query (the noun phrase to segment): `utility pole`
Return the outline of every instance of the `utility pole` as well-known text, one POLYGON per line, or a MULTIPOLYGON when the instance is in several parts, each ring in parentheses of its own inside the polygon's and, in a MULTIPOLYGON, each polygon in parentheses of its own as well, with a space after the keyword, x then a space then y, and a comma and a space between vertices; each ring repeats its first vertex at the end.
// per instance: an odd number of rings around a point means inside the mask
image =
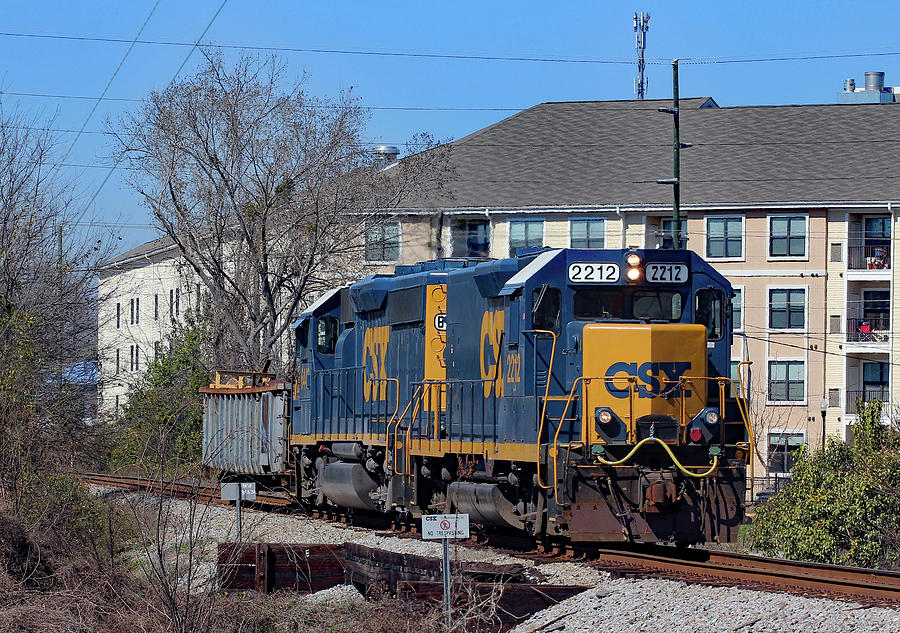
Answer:
POLYGON ((635 91, 639 100, 644 100, 648 82, 645 78, 645 64, 644 55, 646 44, 646 34, 649 29, 650 13, 641 12, 640 14, 634 12, 634 17, 633 21, 635 34, 635 44, 638 55, 638 75, 635 81, 635 91))
POLYGON ((659 111, 673 115, 673 178, 656 180, 658 184, 673 185, 673 223, 672 227, 673 249, 681 249, 680 189, 680 150, 692 146, 692 143, 680 143, 679 98, 678 59, 674 59, 672 63, 673 73, 673 108, 659 107, 659 111))

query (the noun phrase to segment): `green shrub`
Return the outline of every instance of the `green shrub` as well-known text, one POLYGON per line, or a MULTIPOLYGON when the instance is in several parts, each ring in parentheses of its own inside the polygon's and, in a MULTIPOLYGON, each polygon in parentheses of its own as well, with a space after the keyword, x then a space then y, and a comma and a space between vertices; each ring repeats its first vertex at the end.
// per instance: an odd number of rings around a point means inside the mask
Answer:
POLYGON ((896 568, 900 552, 900 434, 895 428, 881 424, 881 403, 870 403, 859 407, 859 420, 853 427, 854 441, 849 444, 830 437, 823 449, 798 451, 790 482, 760 509, 749 533, 751 546, 770 555, 782 555, 788 558, 816 562, 874 567, 896 568))
POLYGON ((132 388, 120 424, 121 429, 113 455, 113 465, 118 467, 135 464, 141 464, 154 467, 171 463, 198 462, 201 456, 202 440, 202 399, 198 389, 207 384, 209 372, 201 357, 205 334, 201 326, 191 324, 176 330, 170 335, 168 349, 160 351, 158 356, 150 365, 139 383, 132 388))

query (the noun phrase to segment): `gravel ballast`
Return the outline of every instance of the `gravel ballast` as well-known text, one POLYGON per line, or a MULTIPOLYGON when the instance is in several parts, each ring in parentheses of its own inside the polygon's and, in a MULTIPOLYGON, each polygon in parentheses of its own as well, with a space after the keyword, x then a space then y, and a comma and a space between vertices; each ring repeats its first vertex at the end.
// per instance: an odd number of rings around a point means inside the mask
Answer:
MULTIPOLYGON (((863 633, 900 632, 900 610, 865 606, 850 602, 728 587, 715 587, 658 579, 610 579, 609 575, 583 563, 557 562, 543 564, 482 548, 470 548, 456 544, 451 551, 455 560, 531 566, 541 573, 546 584, 583 585, 592 588, 534 615, 514 629, 515 633, 571 633, 589 630, 608 630, 620 633, 643 632, 696 632, 725 631, 739 633, 783 632, 863 633)), ((369 529, 346 526, 304 516, 247 511, 243 515, 243 541, 337 545, 348 542, 404 553, 440 557, 441 542, 380 535, 369 529)), ((212 506, 193 508, 200 519, 199 534, 210 541, 233 541, 236 530, 234 508, 212 506)), ((173 515, 187 516, 192 507, 188 501, 168 500, 173 515)), ((347 589, 335 589, 333 597, 354 598, 347 589)), ((159 505, 157 499, 143 498, 145 506, 159 505)), ((330 593, 319 597, 326 600, 330 593)))

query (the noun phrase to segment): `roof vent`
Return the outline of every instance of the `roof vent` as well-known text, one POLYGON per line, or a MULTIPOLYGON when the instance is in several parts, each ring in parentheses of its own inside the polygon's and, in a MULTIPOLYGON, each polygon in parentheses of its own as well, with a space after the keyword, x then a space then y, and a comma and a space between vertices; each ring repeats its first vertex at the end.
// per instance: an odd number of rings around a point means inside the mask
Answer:
POLYGON ((868 92, 881 92, 884 88, 884 72, 865 72, 865 90, 868 92))
POLYGON ((855 91, 856 84, 855 83, 855 79, 849 78, 844 80, 844 92, 851 93, 855 91))
POLYGON ((391 145, 378 145, 373 149, 373 153, 375 156, 377 162, 384 165, 390 164, 394 162, 398 159, 400 152, 398 147, 391 145))

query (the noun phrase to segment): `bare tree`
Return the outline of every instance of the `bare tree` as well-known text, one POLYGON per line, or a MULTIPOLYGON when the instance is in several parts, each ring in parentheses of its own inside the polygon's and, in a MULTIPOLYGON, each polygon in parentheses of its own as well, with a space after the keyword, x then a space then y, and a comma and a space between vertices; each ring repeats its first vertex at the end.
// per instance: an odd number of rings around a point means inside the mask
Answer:
MULTIPOLYGON (((139 110, 122 118, 115 133, 119 155, 131 165, 131 185, 143 196, 162 232, 174 241, 184 259, 210 293, 210 312, 227 330, 242 364, 260 370, 267 361, 280 362, 279 347, 298 307, 313 294, 359 275, 365 233, 396 209, 408 194, 434 175, 435 152, 418 153, 389 169, 378 163, 362 138, 367 113, 347 91, 334 100, 313 98, 302 90, 302 81, 287 82, 284 63, 276 58, 245 57, 230 66, 218 55, 205 53, 205 65, 194 75, 150 95, 139 110)), ((429 148, 430 138, 416 139, 416 148, 429 148)))
POLYGON ((0 104, 0 503, 13 513, 26 506, 34 514, 35 487, 43 480, 36 475, 41 468, 69 462, 68 456, 90 429, 85 419, 96 374, 92 361, 96 358, 96 285, 92 265, 105 254, 95 239, 83 234, 78 226, 79 217, 71 202, 70 187, 55 176, 56 145, 48 123, 15 111, 6 111, 0 104))

